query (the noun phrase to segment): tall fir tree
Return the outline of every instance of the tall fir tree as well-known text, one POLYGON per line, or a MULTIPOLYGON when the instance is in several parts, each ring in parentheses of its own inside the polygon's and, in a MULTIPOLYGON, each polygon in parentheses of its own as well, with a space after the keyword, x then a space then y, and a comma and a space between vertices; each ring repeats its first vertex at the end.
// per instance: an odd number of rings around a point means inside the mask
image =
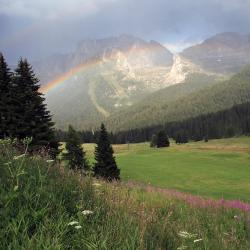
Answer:
POLYGON ((10 128, 11 110, 12 104, 11 106, 12 100, 12 86, 11 77, 12 75, 4 58, 3 54, 0 53, 0 138, 9 137, 10 135, 10 128))
POLYGON ((80 138, 78 134, 71 125, 69 125, 68 132, 66 140, 66 153, 64 153, 64 160, 65 158, 68 162, 70 168, 76 170, 83 170, 87 171, 89 169, 88 164, 88 163, 85 157, 85 153, 82 148, 80 138))
POLYGON ((42 147, 47 147, 52 157, 55 157, 58 152, 58 143, 55 138, 53 127, 54 124, 51 119, 51 116, 44 103, 44 98, 39 91, 40 85, 37 83, 39 82, 34 73, 32 68, 26 60, 21 59, 18 64, 13 77, 13 87, 15 91, 14 106, 14 114, 12 120, 12 134, 19 139, 27 137, 32 137, 31 149, 36 151, 42 147))
POLYGON ((158 132, 157 137, 157 142, 156 144, 157 148, 165 147, 169 147, 170 145, 169 139, 165 131, 163 130, 162 130, 158 132))
POLYGON ((99 177, 105 179, 109 181, 115 180, 119 180, 120 178, 120 170, 117 166, 115 159, 113 155, 113 149, 110 143, 109 137, 105 127, 104 124, 101 124, 101 128, 99 134, 99 136, 95 150, 95 158, 96 162, 93 169, 95 177, 99 177))

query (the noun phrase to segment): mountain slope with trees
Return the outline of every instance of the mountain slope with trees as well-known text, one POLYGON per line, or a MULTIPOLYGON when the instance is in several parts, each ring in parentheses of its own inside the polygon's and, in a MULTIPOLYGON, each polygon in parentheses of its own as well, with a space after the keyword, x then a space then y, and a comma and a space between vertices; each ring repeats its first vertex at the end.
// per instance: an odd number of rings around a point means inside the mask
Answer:
POLYGON ((181 97, 175 100, 171 101, 171 97, 168 96, 168 88, 154 95, 153 99, 147 98, 140 103, 130 108, 123 110, 123 112, 117 113, 111 116, 106 121, 106 123, 111 130, 118 131, 126 130, 154 125, 164 124, 168 122, 178 121, 203 114, 215 112, 232 107, 232 106, 250 101, 250 67, 248 64, 240 73, 235 75, 231 79, 215 85, 190 94, 184 97, 181 97), (166 93, 166 98, 164 98, 164 93, 166 93))

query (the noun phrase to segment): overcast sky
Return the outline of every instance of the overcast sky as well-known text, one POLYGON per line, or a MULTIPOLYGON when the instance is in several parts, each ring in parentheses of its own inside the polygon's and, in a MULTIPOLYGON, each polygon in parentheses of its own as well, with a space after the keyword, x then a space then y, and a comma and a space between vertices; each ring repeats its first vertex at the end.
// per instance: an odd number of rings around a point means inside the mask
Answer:
POLYGON ((250 0, 0 0, 0 49, 12 65, 19 56, 24 56, 31 60, 35 60, 53 53, 59 52, 63 53, 74 49, 77 43, 85 38, 100 38, 125 33, 135 35, 145 39, 158 41, 168 46, 173 50, 180 50, 185 47, 198 42, 216 33, 227 31, 232 31, 244 33, 250 33, 250 0))

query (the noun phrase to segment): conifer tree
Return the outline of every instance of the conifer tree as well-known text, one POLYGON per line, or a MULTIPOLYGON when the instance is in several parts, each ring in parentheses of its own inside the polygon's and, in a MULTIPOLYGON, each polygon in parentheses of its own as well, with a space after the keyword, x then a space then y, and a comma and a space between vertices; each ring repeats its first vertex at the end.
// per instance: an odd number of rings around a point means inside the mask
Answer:
POLYGON ((50 154, 54 157, 58 152, 58 143, 55 138, 53 127, 54 124, 51 120, 51 116, 44 103, 44 98, 39 91, 40 86, 38 83, 38 79, 36 78, 32 68, 26 60, 21 59, 18 64, 13 79, 13 86, 15 93, 15 97, 13 101, 14 105, 14 113, 12 119, 12 134, 19 139, 27 137, 32 137, 31 150, 37 150, 42 147, 46 147, 50 150, 50 154))
POLYGON ((0 52, 0 138, 2 138, 10 136, 10 129, 11 109, 11 103, 12 101, 11 96, 12 98, 11 91, 11 73, 5 60, 2 54, 0 52))
POLYGON ((158 132, 157 137, 157 148, 165 147, 169 147, 170 144, 169 139, 165 132, 165 131, 162 130, 158 132))
POLYGON ((71 125, 69 125, 67 137, 66 142, 66 149, 67 151, 68 152, 64 153, 64 159, 68 160, 69 166, 71 169, 78 170, 88 170, 88 165, 87 161, 85 157, 85 153, 82 148, 79 135, 77 133, 71 125))
POLYGON ((99 137, 97 142, 97 146, 95 149, 95 157, 96 163, 95 163, 93 171, 94 171, 94 176, 97 177, 103 178, 109 181, 115 180, 119 180, 120 178, 120 169, 118 169, 115 159, 113 155, 113 149, 110 143, 109 139, 108 134, 104 125, 103 123, 100 130, 99 135, 99 137))

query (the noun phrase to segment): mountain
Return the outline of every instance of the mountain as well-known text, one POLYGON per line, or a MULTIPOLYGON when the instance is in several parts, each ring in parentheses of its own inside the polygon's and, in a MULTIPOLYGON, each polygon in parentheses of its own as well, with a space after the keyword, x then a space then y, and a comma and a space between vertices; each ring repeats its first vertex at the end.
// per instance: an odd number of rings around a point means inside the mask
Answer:
POLYGON ((146 69, 155 67, 160 70, 165 70, 172 66, 173 60, 173 54, 160 44, 154 41, 147 42, 139 38, 128 35, 120 35, 122 36, 99 39, 87 39, 79 43, 75 51, 72 53, 64 55, 56 54, 50 57, 34 63, 35 68, 42 85, 47 83, 55 78, 56 78, 68 71, 73 69, 79 65, 85 64, 92 60, 98 60, 102 63, 113 63, 117 70, 119 70, 133 78, 140 78, 144 70, 146 69))
POLYGON ((234 76, 230 79, 210 86, 209 83, 205 81, 203 86, 208 86, 208 87, 203 88, 199 85, 200 79, 195 83, 192 79, 191 84, 185 86, 185 83, 174 86, 168 87, 163 90, 157 92, 133 106, 111 115, 106 121, 107 126, 113 131, 119 131, 126 130, 154 125, 159 125, 174 121, 178 121, 203 114, 215 112, 229 108, 237 104, 245 103, 250 101, 250 66, 247 66, 244 70, 234 76), (197 92, 197 87, 202 89, 197 92))
POLYGON ((220 80, 228 78, 236 71, 248 62, 248 36, 234 33, 223 33, 206 40, 202 43, 189 48, 178 54, 173 54, 166 48, 156 41, 148 41, 129 35, 99 39, 87 39, 80 42, 74 52, 67 54, 58 54, 34 63, 34 68, 42 85, 41 90, 45 95, 47 103, 57 127, 64 129, 70 124, 80 129, 96 127, 100 122, 118 112, 122 112, 132 107, 137 110, 141 104, 136 103, 147 102, 151 105, 156 95, 165 96, 169 101, 184 96, 213 84, 220 80))
POLYGON ((93 127, 114 112, 128 106, 131 106, 149 94, 166 87, 172 85, 185 81, 189 74, 198 74, 213 75, 179 55, 174 55, 160 44, 154 41, 147 42, 139 38, 127 35, 120 35, 122 36, 95 40, 85 40, 81 42, 73 53, 66 55, 55 55, 42 61, 35 63, 35 69, 42 84, 41 90, 44 91, 49 110, 52 112, 57 127, 65 129, 69 123, 80 129, 93 127))
POLYGON ((244 35, 236 33, 229 32, 225 33, 221 33, 214 36, 197 45, 195 45, 184 50, 181 54, 184 57, 203 68, 205 70, 222 74, 231 74, 239 72, 246 64, 250 63, 250 35, 244 35))

